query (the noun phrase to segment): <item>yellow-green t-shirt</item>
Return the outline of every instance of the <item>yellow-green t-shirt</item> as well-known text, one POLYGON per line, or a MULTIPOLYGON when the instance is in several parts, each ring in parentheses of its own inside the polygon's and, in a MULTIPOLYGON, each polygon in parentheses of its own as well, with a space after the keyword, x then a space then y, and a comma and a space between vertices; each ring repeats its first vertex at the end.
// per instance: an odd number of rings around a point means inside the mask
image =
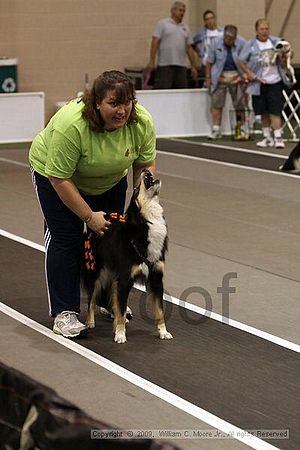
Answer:
POLYGON ((90 130, 88 122, 81 116, 84 105, 83 101, 76 99, 64 106, 52 117, 45 129, 38 134, 33 141, 30 149, 29 160, 34 169, 41 175, 46 177, 51 176, 64 179, 70 178, 81 192, 87 194, 100 194, 108 190, 120 181, 127 173, 134 161, 144 164, 154 160, 156 155, 155 144, 155 132, 152 118, 149 112, 142 106, 138 104, 135 105, 138 118, 137 122, 109 132, 97 133, 90 130))

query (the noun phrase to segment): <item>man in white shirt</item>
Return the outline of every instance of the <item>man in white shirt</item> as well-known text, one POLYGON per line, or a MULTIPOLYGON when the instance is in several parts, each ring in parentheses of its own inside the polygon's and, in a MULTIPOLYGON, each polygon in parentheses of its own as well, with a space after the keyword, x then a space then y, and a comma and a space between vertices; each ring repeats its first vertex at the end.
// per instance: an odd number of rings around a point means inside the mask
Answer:
POLYGON ((281 114, 284 104, 284 100, 282 92, 284 86, 291 87, 290 82, 287 78, 282 66, 282 62, 278 56, 274 62, 274 48, 276 44, 280 39, 279 37, 270 36, 268 21, 265 18, 257 20, 255 25, 256 37, 246 43, 240 55, 240 66, 244 72, 243 77, 249 81, 248 92, 252 97, 252 103, 255 114, 261 116, 263 137, 264 138, 255 145, 262 148, 275 146, 277 148, 284 148, 285 146, 282 138, 281 121, 281 114), (272 129, 274 134, 274 139, 272 135, 272 129))

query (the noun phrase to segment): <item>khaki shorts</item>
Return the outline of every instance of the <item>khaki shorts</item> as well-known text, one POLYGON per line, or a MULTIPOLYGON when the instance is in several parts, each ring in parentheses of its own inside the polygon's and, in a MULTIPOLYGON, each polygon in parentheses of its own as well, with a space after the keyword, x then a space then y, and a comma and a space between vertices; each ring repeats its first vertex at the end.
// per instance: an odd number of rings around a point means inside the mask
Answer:
POLYGON ((222 109, 225 105, 227 89, 228 89, 232 100, 233 105, 235 109, 244 109, 246 105, 242 91, 239 84, 240 78, 238 72, 232 71, 223 72, 219 79, 219 81, 216 89, 211 95, 211 103, 212 107, 218 109, 222 109))

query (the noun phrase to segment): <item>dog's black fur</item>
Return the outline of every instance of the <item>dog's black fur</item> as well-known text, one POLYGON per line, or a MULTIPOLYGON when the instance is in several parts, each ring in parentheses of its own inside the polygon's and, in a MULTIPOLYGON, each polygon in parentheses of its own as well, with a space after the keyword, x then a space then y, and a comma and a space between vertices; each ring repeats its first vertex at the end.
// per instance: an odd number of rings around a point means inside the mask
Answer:
POLYGON ((89 297, 89 305, 86 323, 87 327, 92 329, 95 325, 94 314, 95 304, 104 306, 108 309, 112 309, 114 317, 115 342, 122 343, 126 342, 126 333, 125 328, 127 301, 130 290, 137 279, 146 280, 147 291, 151 294, 154 308, 154 313, 159 334, 161 339, 171 339, 172 335, 166 330, 163 312, 163 276, 165 256, 167 249, 167 229, 162 208, 158 200, 158 196, 161 184, 159 180, 154 181, 150 171, 144 171, 141 176, 140 187, 134 191, 128 208, 126 212, 126 222, 117 222, 112 224, 102 237, 96 237, 92 239, 95 261, 95 270, 91 271, 84 268, 82 272, 82 280, 89 297))
POLYGON ((280 166, 280 170, 285 171, 300 171, 300 141, 299 141, 296 146, 291 152, 288 158, 284 164, 285 165, 280 166))

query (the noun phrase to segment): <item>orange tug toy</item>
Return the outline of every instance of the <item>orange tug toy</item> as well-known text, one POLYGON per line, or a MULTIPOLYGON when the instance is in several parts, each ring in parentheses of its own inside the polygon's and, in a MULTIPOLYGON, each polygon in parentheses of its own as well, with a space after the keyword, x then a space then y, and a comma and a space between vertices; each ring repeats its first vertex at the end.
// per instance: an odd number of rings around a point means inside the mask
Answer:
MULTIPOLYGON (((87 270, 94 271, 96 267, 96 264, 92 246, 92 240, 91 240, 93 233, 91 232, 88 234, 86 234, 85 243, 84 241, 85 255, 85 265, 87 270)), ((119 222, 124 223, 126 222, 126 218, 122 215, 114 212, 109 214, 109 218, 107 219, 113 222, 119 222)))

